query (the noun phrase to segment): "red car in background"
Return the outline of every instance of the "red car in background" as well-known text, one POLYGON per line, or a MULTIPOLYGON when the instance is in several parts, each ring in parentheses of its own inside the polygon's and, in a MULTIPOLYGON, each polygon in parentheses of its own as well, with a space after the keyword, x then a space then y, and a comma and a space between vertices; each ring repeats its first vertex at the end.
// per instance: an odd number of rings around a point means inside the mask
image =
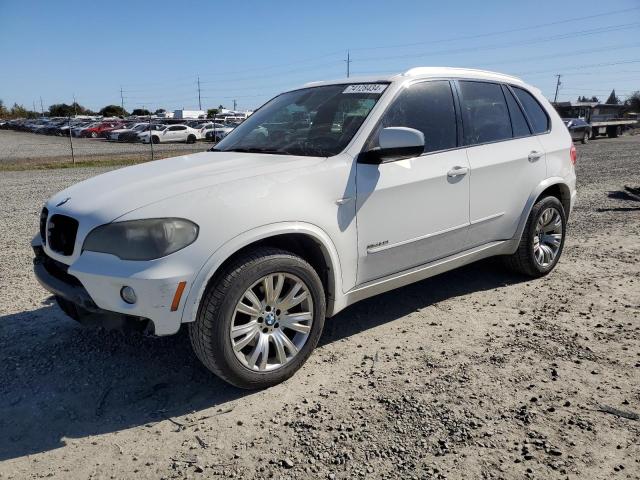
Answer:
POLYGON ((115 121, 110 121, 108 122, 103 122, 97 125, 87 128, 82 131, 80 136, 83 137, 97 138, 102 133, 116 128, 120 128, 124 123, 115 121))

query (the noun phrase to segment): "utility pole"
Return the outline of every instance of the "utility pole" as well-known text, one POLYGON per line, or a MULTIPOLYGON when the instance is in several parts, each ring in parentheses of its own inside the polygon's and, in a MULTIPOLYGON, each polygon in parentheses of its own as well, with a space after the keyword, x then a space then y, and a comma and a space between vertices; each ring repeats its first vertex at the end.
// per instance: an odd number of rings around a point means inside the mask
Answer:
POLYGON ((233 109, 234 113, 236 111, 237 103, 235 99, 233 101, 233 109))
POLYGON ((197 79, 198 95, 199 106, 199 110, 202 110, 201 101, 201 94, 200 79, 198 75, 197 79))
POLYGON ((561 85, 561 80, 560 82, 561 75, 559 74, 556 75, 557 79, 556 88, 555 92, 554 101, 554 105, 557 101, 558 94, 560 85, 561 85))
POLYGON ((41 113, 42 116, 44 116, 44 112, 43 105, 42 97, 40 96, 41 113))
POLYGON ((73 100, 74 112, 74 116, 77 116, 77 104, 75 94, 73 94, 73 100))
POLYGON ((124 112, 124 107, 123 92, 122 85, 120 88, 121 104, 122 111, 124 112))
POLYGON ((351 77, 350 76, 350 63, 352 62, 350 59, 350 52, 348 49, 347 54, 347 59, 345 60, 347 69, 347 78, 351 77))

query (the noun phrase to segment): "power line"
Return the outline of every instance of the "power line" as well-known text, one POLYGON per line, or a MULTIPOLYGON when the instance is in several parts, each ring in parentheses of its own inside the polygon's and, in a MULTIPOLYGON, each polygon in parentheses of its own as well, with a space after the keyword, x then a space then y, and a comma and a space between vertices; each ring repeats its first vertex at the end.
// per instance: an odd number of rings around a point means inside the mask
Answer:
POLYGON ((507 43, 499 43, 488 45, 484 45, 426 52, 397 55, 382 57, 369 57, 359 58, 357 61, 361 63, 373 61, 420 58, 441 55, 447 55, 470 52, 470 51, 502 49, 518 46, 530 45, 571 38, 608 33, 639 27, 640 23, 635 21, 634 23, 621 24, 560 34, 507 43))
MULTIPOLYGON (((633 60, 623 61, 603 63, 589 64, 572 66, 568 67, 563 67, 563 70, 568 70, 590 68, 595 67, 612 66, 626 64, 640 63, 640 60, 635 59, 633 60)), ((533 71, 517 73, 517 75, 522 76, 527 75, 531 76, 551 72, 557 69, 557 68, 552 69, 533 71)))
POLYGON ((585 16, 566 19, 552 22, 517 28, 480 34, 468 35, 447 38, 445 39, 438 39, 427 41, 404 44, 399 44, 382 46, 356 48, 352 50, 359 51, 395 48, 400 48, 423 45, 431 45, 439 43, 449 43, 454 41, 474 39, 519 32, 553 26, 561 24, 614 15, 621 13, 626 13, 631 11, 640 10, 640 7, 633 7, 631 8, 607 12, 585 16))
MULTIPOLYGON (((531 30, 568 23, 602 17, 609 16, 640 10, 640 7, 633 7, 624 9, 599 13, 585 16, 569 18, 552 22, 544 23, 504 30, 472 35, 467 35, 452 37, 445 39, 435 39, 427 41, 403 44, 369 47, 352 48, 352 50, 359 51, 364 51, 380 49, 401 48, 422 45, 432 45, 442 43, 448 43, 456 41, 474 39, 508 34, 531 30)), ((236 70, 230 70, 209 75, 209 77, 218 76, 224 77, 228 79, 230 74, 255 72, 257 70, 268 70, 286 67, 333 56, 342 52, 331 52, 304 59, 281 64, 272 64, 254 67, 250 69, 236 70)), ((147 83, 130 83, 127 85, 150 85, 147 83)), ((324 63, 311 68, 335 64, 332 62, 328 64, 324 63)), ((214 81, 210 81, 205 83, 214 83, 214 81)), ((252 79, 256 77, 247 77, 252 79)))

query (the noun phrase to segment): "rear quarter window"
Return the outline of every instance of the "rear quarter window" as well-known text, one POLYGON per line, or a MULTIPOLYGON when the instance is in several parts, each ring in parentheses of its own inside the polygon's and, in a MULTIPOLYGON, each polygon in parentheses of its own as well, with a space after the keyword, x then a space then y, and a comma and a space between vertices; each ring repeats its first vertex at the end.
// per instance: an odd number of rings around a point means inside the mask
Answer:
POLYGON ((527 91, 518 87, 512 87, 515 94, 521 103, 531 124, 534 134, 537 134, 546 132, 550 129, 549 118, 544 109, 534 97, 527 91))

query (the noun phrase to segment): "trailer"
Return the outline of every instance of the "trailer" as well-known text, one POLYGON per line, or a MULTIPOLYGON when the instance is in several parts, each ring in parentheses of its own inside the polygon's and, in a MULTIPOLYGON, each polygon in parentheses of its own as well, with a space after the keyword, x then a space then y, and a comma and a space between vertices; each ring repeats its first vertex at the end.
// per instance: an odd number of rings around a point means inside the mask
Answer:
POLYGON ((556 102, 554 106, 562 118, 578 118, 583 120, 589 124, 592 128, 591 139, 601 135, 606 135, 610 138, 617 138, 625 129, 630 128, 638 123, 635 119, 624 117, 624 111, 627 107, 623 105, 613 104, 604 104, 597 102, 556 102))

